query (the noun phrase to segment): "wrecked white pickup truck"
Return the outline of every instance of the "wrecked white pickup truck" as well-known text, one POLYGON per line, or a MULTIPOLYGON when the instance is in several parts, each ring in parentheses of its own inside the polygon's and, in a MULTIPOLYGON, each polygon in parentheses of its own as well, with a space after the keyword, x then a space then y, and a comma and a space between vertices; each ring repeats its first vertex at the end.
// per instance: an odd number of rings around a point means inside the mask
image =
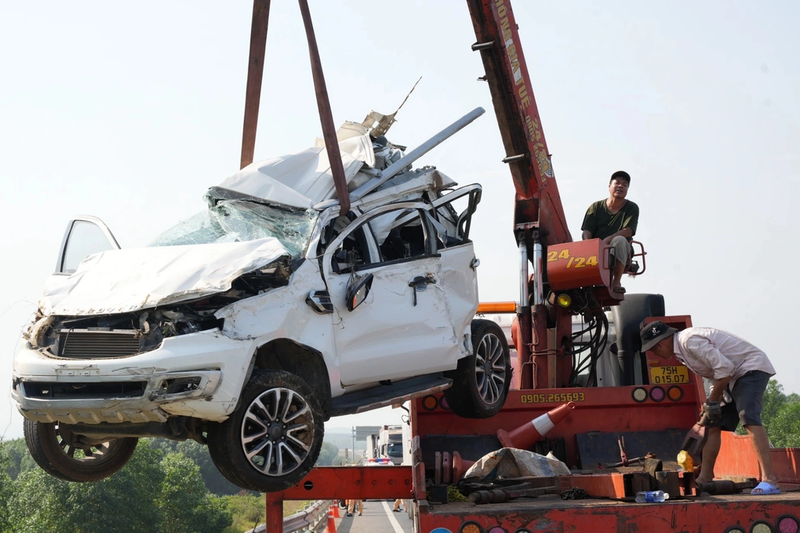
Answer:
POLYGON ((337 132, 351 200, 350 213, 340 213, 325 148, 319 147, 250 165, 206 193, 208 209, 166 231, 148 247, 122 250, 100 219, 77 217, 68 226, 54 275, 15 355, 12 396, 25 420, 25 440, 36 462, 51 475, 71 481, 97 481, 121 469, 133 453, 139 437, 191 438, 207 444, 215 464, 228 479, 243 488, 273 492, 295 485, 313 467, 323 442, 324 420, 396 403, 432 391, 442 391, 453 412, 464 417, 492 417, 505 403, 511 371, 507 344, 502 330, 491 321, 473 320, 478 302, 475 255, 469 238, 471 219, 482 194, 479 184, 456 189, 453 181, 434 167, 412 169, 413 160, 483 113, 479 108, 408 154, 363 124, 347 123, 337 132))

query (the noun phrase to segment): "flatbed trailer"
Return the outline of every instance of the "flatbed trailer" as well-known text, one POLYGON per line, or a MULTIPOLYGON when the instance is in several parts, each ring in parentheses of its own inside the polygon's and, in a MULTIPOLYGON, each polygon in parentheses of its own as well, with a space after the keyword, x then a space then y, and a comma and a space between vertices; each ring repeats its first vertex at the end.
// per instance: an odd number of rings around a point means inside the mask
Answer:
MULTIPOLYGON (((267 532, 282 532, 282 500, 396 499, 405 498, 413 501, 414 531, 421 533, 442 533, 613 532, 797 533, 800 529, 800 448, 773 448, 770 454, 784 493, 777 495, 752 496, 747 490, 737 494, 712 495, 695 490, 693 472, 679 472, 674 461, 663 455, 664 471, 678 478, 677 489, 664 503, 635 503, 635 494, 649 476, 641 467, 598 468, 582 464, 569 475, 554 479, 555 493, 497 503, 477 504, 467 501, 449 501, 447 487, 459 481, 452 477, 447 484, 438 479, 443 468, 436 459, 450 453, 450 469, 456 452, 465 465, 501 445, 496 439, 497 430, 524 424, 557 405, 564 395, 577 395, 579 406, 546 435, 545 446, 574 452, 577 461, 583 453, 577 441, 584 436, 606 438, 620 434, 628 436, 629 451, 635 454, 637 433, 643 446, 656 442, 650 436, 662 437, 668 446, 688 430, 679 413, 689 414, 688 421, 694 420, 696 382, 678 386, 685 394, 668 406, 652 399, 657 386, 638 386, 588 389, 512 390, 502 413, 483 421, 468 420, 451 415, 439 394, 418 399, 410 406, 413 443, 413 466, 357 467, 322 467, 314 469, 302 482, 287 491, 267 494, 267 532), (561 495, 582 487, 589 496, 583 499, 564 499, 561 495), (532 394, 543 395, 546 401, 530 402, 532 394), (646 391, 648 400, 640 401, 639 391, 646 391), (614 431, 602 430, 607 423, 614 431)), ((735 479, 758 477, 759 468, 748 436, 723 433, 722 447, 716 467, 717 476, 735 479)))
MULTIPOLYGON (((559 495, 546 495, 533 499, 521 499, 503 503, 476 505, 468 502, 432 503, 424 499, 415 501, 414 514, 415 518, 414 531, 428 533, 481 533, 574 532, 589 531, 593 533, 649 532, 792 533, 800 531, 800 492, 790 492, 779 495, 754 497, 748 494, 712 495, 705 494, 692 498, 673 500, 658 504, 638 503, 609 499, 562 500, 559 495)), ((278 533, 283 531, 282 503, 284 499, 390 499, 406 496, 411 489, 412 467, 391 466, 380 468, 352 467, 323 467, 314 470, 302 484, 282 493, 267 494, 267 532, 278 533)))
POLYGON ((579 532, 583 531, 595 533, 699 531, 734 533, 758 532, 763 533, 797 531, 800 506, 800 492, 787 495, 766 496, 756 499, 748 495, 703 496, 695 498, 654 504, 592 499, 563 501, 558 495, 548 495, 522 502, 518 501, 478 506, 463 502, 422 506, 420 510, 422 529, 417 531, 436 532, 471 533, 579 532))
MULTIPOLYGON (((694 383, 676 386, 685 393, 679 400, 652 401, 654 386, 538 390, 534 391, 512 390, 503 411, 493 418, 476 422, 452 416, 440 404, 431 409, 438 397, 418 399, 412 409, 412 430, 415 437, 414 494, 418 507, 417 532, 485 533, 566 532, 590 531, 594 533, 629 531, 654 532, 798 532, 800 526, 800 449, 771 449, 773 464, 783 487, 783 494, 771 496, 752 496, 747 490, 737 494, 719 495, 697 494, 692 473, 678 471, 674 456, 662 456, 665 470, 679 475, 678 492, 662 503, 638 503, 634 501, 637 485, 650 476, 641 467, 603 468, 585 464, 571 465, 573 474, 556 480, 557 491, 565 493, 572 487, 584 488, 590 497, 583 499, 562 499, 560 493, 480 505, 469 502, 431 501, 443 495, 434 482, 436 474, 436 453, 457 452, 464 462, 477 460, 487 450, 501 445, 495 440, 497 430, 517 427, 557 406, 563 395, 584 397, 573 412, 546 435, 546 446, 558 449, 560 441, 566 444, 566 455, 577 461, 585 450, 578 450, 578 440, 596 438, 610 442, 617 435, 626 435, 629 455, 636 455, 636 434, 644 437, 639 444, 645 446, 658 442, 649 437, 661 438, 669 446, 681 440, 695 419, 697 397, 694 383), (529 401, 533 395, 559 400, 533 403, 529 401), (647 392, 647 401, 637 401, 639 391, 647 392)), ((717 477, 750 478, 759 476, 759 466, 748 437, 723 433, 723 441, 716 469, 717 477)))

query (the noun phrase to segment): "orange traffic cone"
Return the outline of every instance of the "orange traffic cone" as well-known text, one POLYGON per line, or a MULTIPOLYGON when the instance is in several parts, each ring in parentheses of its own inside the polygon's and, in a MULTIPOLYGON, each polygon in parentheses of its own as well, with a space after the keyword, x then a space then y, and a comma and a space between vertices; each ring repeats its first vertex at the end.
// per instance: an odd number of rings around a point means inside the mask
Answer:
POLYGON ((454 483, 460 480, 467 471, 476 461, 463 460, 461 456, 458 451, 454 451, 452 455, 452 470, 453 474, 452 479, 454 483))
POLYGON ((336 518, 340 518, 339 508, 338 501, 335 504, 330 506, 331 511, 332 509, 333 517, 336 518))
POLYGON ((496 432, 497 436, 503 446, 508 447, 522 449, 528 449, 545 435, 557 424, 567 417, 576 406, 572 401, 555 408, 510 432, 501 429, 496 432))
POLYGON ((327 523, 324 533, 337 533, 336 528, 333 512, 329 509, 327 523))

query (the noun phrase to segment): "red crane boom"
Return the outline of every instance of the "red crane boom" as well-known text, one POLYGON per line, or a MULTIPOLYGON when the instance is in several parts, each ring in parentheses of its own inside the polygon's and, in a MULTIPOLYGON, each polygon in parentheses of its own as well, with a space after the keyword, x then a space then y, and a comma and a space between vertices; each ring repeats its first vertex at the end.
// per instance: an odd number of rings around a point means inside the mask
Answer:
POLYGON ((478 42, 473 45, 473 50, 480 51, 506 153, 504 161, 510 167, 516 191, 514 223, 517 230, 529 227, 538 228, 540 241, 545 244, 572 242, 568 228, 541 122, 511 6, 506 0, 468 0, 470 10, 478 42))

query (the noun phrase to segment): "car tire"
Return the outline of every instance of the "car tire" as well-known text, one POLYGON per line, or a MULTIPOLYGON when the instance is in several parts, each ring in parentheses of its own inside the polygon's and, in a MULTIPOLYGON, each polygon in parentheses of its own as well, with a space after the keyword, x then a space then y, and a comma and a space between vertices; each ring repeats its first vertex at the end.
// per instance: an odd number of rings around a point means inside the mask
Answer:
POLYGON ((60 422, 46 423, 32 421, 25 419, 23 427, 25 442, 35 462, 50 475, 71 482, 90 482, 105 479, 123 468, 133 454, 138 443, 138 438, 130 437, 113 439, 103 442, 95 442, 72 433, 71 426, 60 422))
POLYGON ((498 413, 504 404, 508 393, 511 377, 511 364, 508 344, 503 330, 494 322, 487 320, 472 320, 471 333, 473 350, 471 355, 460 360, 456 371, 448 372, 447 376, 453 379, 453 385, 444 391, 444 396, 449 406, 456 415, 466 418, 488 418, 498 413))
POLYGON ((289 372, 274 370, 256 370, 243 390, 241 401, 232 415, 224 422, 210 425, 208 429, 208 446, 212 460, 223 475, 231 482, 243 488, 263 492, 282 491, 295 485, 308 474, 316 462, 321 449, 324 435, 323 414, 318 400, 310 386, 301 378, 289 372))

